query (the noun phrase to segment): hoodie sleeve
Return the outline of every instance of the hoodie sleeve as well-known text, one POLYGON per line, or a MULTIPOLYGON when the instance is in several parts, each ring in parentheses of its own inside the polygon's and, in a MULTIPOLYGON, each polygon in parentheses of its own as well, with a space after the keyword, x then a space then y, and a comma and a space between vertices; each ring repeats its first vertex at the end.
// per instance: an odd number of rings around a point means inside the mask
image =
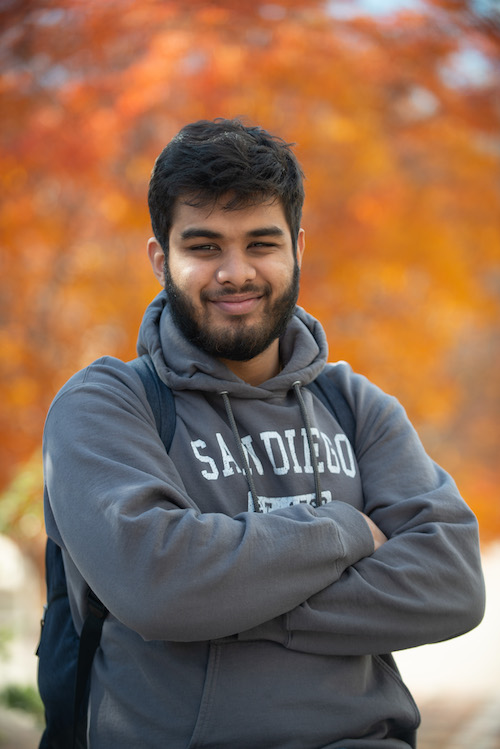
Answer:
POLYGON ((195 497, 188 496, 178 473, 159 438, 152 413, 138 375, 123 362, 106 357, 74 376, 58 394, 49 412, 44 433, 45 511, 48 534, 62 546, 68 556, 79 626, 84 609, 83 578, 117 619, 147 639, 189 641, 219 638, 246 630, 285 613, 336 581, 347 567, 373 551, 373 539, 365 521, 355 509, 339 501, 317 511, 304 504, 264 515, 245 512, 233 518, 221 513, 199 513, 195 497))
POLYGON ((270 622, 255 631, 239 634, 242 640, 267 637, 295 650, 334 655, 354 655, 383 653, 452 638, 472 629, 481 621, 484 610, 484 586, 480 560, 477 521, 461 497, 452 478, 429 458, 403 409, 396 399, 383 393, 362 376, 352 374, 347 364, 341 364, 332 369, 355 414, 357 427, 355 449, 362 480, 366 512, 390 539, 371 556, 364 558, 345 570, 339 579, 292 610, 278 621, 270 622))

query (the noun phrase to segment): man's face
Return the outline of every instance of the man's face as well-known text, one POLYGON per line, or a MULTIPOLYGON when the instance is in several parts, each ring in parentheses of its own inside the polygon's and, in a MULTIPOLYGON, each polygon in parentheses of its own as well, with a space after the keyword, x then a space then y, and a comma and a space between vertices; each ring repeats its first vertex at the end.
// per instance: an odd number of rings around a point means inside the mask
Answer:
POLYGON ((177 203, 171 228, 168 259, 165 263, 165 285, 175 323, 188 339, 215 357, 235 361, 247 361, 265 351, 285 330, 297 302, 299 283, 299 269, 304 245, 302 229, 299 236, 296 259, 290 233, 281 204, 276 201, 229 211, 219 207, 194 207, 182 202, 177 203))

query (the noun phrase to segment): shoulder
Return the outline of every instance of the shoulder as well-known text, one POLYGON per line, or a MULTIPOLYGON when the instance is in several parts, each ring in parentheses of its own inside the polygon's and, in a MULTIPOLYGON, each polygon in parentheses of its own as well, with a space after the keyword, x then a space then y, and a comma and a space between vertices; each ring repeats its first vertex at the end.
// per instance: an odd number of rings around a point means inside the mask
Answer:
POLYGON ((397 399, 384 391, 365 376, 353 371, 352 367, 346 361, 340 361, 326 364, 318 379, 331 384, 339 390, 352 411, 356 424, 356 432, 361 442, 364 434, 365 439, 376 434, 379 438, 388 429, 398 429, 403 424, 409 425, 406 413, 403 407, 397 399))
POLYGON ((365 376, 354 371, 349 363, 343 360, 332 363, 327 363, 318 378, 318 380, 332 385, 338 388, 354 410, 356 410, 361 406, 374 401, 387 404, 392 403, 397 403, 397 399, 388 394, 370 380, 365 376))
POLYGON ((63 396, 67 393, 87 385, 94 385, 98 387, 130 387, 132 383, 141 382, 133 368, 127 363, 117 358, 110 356, 103 356, 75 373, 63 386, 57 394, 55 400, 63 396))
POLYGON ((111 356, 106 356, 98 359, 76 373, 69 379, 56 395, 49 410, 48 418, 54 409, 67 411, 77 407, 84 407, 100 408, 99 404, 118 402, 132 406, 138 402, 142 404, 147 400, 145 394, 144 387, 138 374, 128 363, 111 356))

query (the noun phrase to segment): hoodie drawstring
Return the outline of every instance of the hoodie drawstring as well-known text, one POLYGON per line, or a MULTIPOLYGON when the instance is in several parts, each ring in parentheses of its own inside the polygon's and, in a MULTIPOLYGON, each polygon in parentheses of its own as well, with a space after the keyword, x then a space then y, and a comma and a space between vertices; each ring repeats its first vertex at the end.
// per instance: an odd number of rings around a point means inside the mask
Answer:
POLYGON ((244 468, 244 472, 251 495, 255 512, 260 512, 258 497, 249 464, 238 430, 227 391, 221 391, 221 395, 223 399, 227 415, 239 452, 244 468))
MULTIPOLYGON (((320 507, 322 500, 322 494, 318 466, 317 458, 314 447, 312 436, 311 426, 305 403, 301 390, 301 385, 300 381, 293 382, 293 388, 298 402, 305 428, 309 448, 311 464, 313 469, 315 496, 311 504, 315 507, 320 507)), ((229 423, 238 448, 239 454, 242 461, 244 473, 252 499, 255 512, 261 512, 257 493, 247 456, 242 443, 230 402, 228 391, 222 391, 220 394, 223 399, 229 423)))
POLYGON ((312 504, 316 507, 320 507, 322 500, 322 494, 320 482, 317 458, 312 437, 311 426, 303 396, 301 390, 301 385, 300 381, 296 381, 292 384, 298 401, 306 431, 306 434, 309 447, 310 457, 313 469, 315 489, 315 499, 312 504))

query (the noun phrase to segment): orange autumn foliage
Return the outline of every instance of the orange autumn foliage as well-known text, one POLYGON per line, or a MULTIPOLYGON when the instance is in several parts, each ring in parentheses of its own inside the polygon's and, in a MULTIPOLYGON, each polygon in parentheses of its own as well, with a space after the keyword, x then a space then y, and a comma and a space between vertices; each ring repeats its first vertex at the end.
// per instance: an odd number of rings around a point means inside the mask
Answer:
MULTIPOLYGON (((465 0, 421 2, 416 8, 381 16, 352 14, 354 3, 283 0, 273 2, 177 0, 27 0, 4 5, 0 12, 2 118, 0 152, 2 253, 0 487, 19 476, 39 445, 45 413, 57 389, 76 370, 104 353, 131 359, 143 309, 157 289, 146 259, 145 244, 150 232, 146 201, 147 184, 154 157, 183 123, 201 118, 241 115, 293 141, 307 177, 304 225, 308 235, 300 302, 323 322, 329 337, 332 360, 342 358, 402 400, 431 454, 452 473, 480 520, 484 541, 500 536, 498 433, 499 412, 500 110, 500 26, 494 4, 481 15, 465 0)), ((37 482, 3 525, 21 537, 25 517, 41 507, 37 482)))

